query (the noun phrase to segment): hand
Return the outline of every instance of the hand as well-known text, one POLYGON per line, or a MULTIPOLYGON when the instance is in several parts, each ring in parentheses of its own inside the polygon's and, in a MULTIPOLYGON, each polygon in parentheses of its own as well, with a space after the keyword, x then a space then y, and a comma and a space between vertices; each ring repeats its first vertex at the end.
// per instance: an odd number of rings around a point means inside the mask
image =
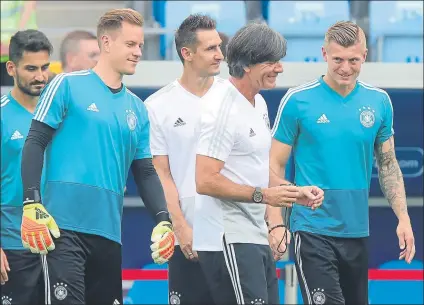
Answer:
POLYGON ((290 244, 291 237, 290 234, 289 230, 285 227, 277 227, 270 232, 268 236, 269 243, 275 260, 277 261, 281 259, 287 249, 287 245, 290 244))
POLYGON ((314 210, 320 206, 322 205, 324 198, 324 191, 321 189, 315 186, 301 186, 303 187, 299 187, 300 193, 300 195, 296 202, 297 203, 306 206, 311 207, 312 210, 314 210))
POLYGON ((197 252, 192 249, 193 233, 192 229, 188 224, 178 227, 175 227, 175 234, 180 246, 182 252, 186 258, 193 261, 197 261, 198 260, 198 256, 197 252))
POLYGON ((414 257, 416 252, 415 245, 414 237, 411 225, 409 218, 408 220, 400 220, 398 224, 396 232, 399 240, 399 246, 401 250, 399 257, 399 260, 405 259, 406 263, 410 264, 414 257))
POLYGON ((172 224, 168 221, 162 221, 152 230, 151 241, 154 243, 150 246, 152 253, 152 257, 155 263, 160 264, 166 263, 172 256, 174 252, 175 242, 175 236, 173 231, 172 224))
POLYGON ((10 270, 7 258, 3 250, 3 249, 0 248, 1 252, 1 285, 3 285, 8 281, 8 277, 7 272, 10 272, 10 270))
POLYGON ((56 248, 52 238, 51 234, 56 238, 60 238, 60 231, 53 217, 49 214, 41 203, 32 203, 24 205, 23 210, 23 214, 21 228, 21 235, 22 243, 25 248, 30 249, 32 253, 46 254, 56 248))
POLYGON ((287 186, 279 186, 267 188, 262 190, 263 196, 263 202, 266 204, 277 207, 292 207, 293 203, 296 202, 300 194, 298 187, 294 186, 287 186))

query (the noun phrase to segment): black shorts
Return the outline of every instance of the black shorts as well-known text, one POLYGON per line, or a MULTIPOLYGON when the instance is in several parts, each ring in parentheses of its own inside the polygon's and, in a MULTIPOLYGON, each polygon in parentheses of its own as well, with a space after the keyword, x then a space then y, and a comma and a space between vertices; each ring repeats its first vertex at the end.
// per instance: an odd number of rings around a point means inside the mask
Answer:
POLYGON ((224 251, 198 251, 200 264, 205 275, 215 304, 279 304, 278 280, 276 274, 276 265, 269 245, 246 244, 238 243, 230 244, 226 244, 224 238, 224 251))
POLYGON ((304 303, 309 304, 348 304, 361 305, 368 304, 368 253, 367 238, 340 238, 308 233, 299 231, 294 233, 295 246, 296 268, 304 303))
POLYGON ((191 261, 185 257, 181 250, 180 246, 175 246, 174 254, 168 263, 169 285, 169 304, 195 304, 200 304, 209 303, 212 298, 204 275, 199 262, 191 261))
POLYGON ((49 290, 46 301, 50 304, 71 304, 75 305, 84 304, 122 304, 122 292, 121 245, 103 237, 95 235, 87 234, 66 230, 61 230, 61 237, 55 240, 55 250, 47 254, 47 267, 45 271, 49 290))
POLYGON ((45 290, 43 274, 42 270, 43 266, 44 256, 32 253, 28 250, 9 250, 3 249, 4 252, 7 258, 9 264, 10 270, 8 273, 8 281, 3 285, 1 285, 1 304, 44 304, 45 296, 45 290))

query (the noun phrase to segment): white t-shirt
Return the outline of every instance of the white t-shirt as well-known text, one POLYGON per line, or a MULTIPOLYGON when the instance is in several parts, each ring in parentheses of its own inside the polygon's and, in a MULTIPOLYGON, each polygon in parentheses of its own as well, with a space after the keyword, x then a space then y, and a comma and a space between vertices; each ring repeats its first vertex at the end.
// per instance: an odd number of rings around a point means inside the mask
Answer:
MULTIPOLYGON (((152 156, 167 155, 169 160, 170 170, 178 192, 181 208, 184 216, 191 227, 193 224, 193 220, 194 204, 196 192, 195 177, 195 163, 198 131, 195 130, 199 125, 201 106, 200 108, 201 98, 189 92, 181 86, 178 80, 175 80, 146 99, 145 104, 148 110, 150 123, 150 144, 152 156)), ((214 78, 214 84, 205 95, 206 97, 220 78, 214 78)))
MULTIPOLYGON (((197 154, 214 158, 225 162, 221 174, 238 184, 264 188, 268 187, 269 177, 269 154, 271 143, 268 114, 266 103, 260 94, 255 95, 255 107, 228 81, 219 82, 203 99, 197 154)), ((193 232, 193 249, 203 251, 223 251, 222 239, 224 234, 227 243, 248 243, 269 245, 265 218, 266 204, 233 202, 202 195, 196 195, 193 232)))

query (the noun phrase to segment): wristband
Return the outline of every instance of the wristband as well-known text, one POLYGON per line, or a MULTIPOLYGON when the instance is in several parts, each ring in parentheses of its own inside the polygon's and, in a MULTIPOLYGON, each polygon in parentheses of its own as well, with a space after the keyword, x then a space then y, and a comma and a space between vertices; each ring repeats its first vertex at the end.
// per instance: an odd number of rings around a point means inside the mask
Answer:
POLYGON ((280 225, 276 225, 270 228, 268 232, 269 233, 270 233, 275 229, 279 227, 287 228, 287 226, 282 224, 278 224, 280 225))

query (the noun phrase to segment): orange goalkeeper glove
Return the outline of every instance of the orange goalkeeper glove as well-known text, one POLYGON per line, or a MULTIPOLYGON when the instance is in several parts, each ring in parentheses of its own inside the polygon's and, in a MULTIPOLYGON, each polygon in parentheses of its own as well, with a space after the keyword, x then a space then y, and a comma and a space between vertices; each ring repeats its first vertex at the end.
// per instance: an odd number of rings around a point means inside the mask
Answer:
POLYGON ((153 230, 151 237, 151 241, 154 243, 150 247, 152 251, 152 257, 155 263, 160 264, 166 263, 172 256, 174 252, 175 240, 175 236, 173 231, 172 224, 168 221, 161 221, 153 230))
POLYGON ((60 237, 60 231, 53 217, 49 214, 41 203, 32 203, 24 205, 23 210, 23 214, 21 228, 21 235, 22 243, 25 248, 30 249, 32 253, 46 254, 56 248, 51 235, 52 235, 56 238, 60 237))

